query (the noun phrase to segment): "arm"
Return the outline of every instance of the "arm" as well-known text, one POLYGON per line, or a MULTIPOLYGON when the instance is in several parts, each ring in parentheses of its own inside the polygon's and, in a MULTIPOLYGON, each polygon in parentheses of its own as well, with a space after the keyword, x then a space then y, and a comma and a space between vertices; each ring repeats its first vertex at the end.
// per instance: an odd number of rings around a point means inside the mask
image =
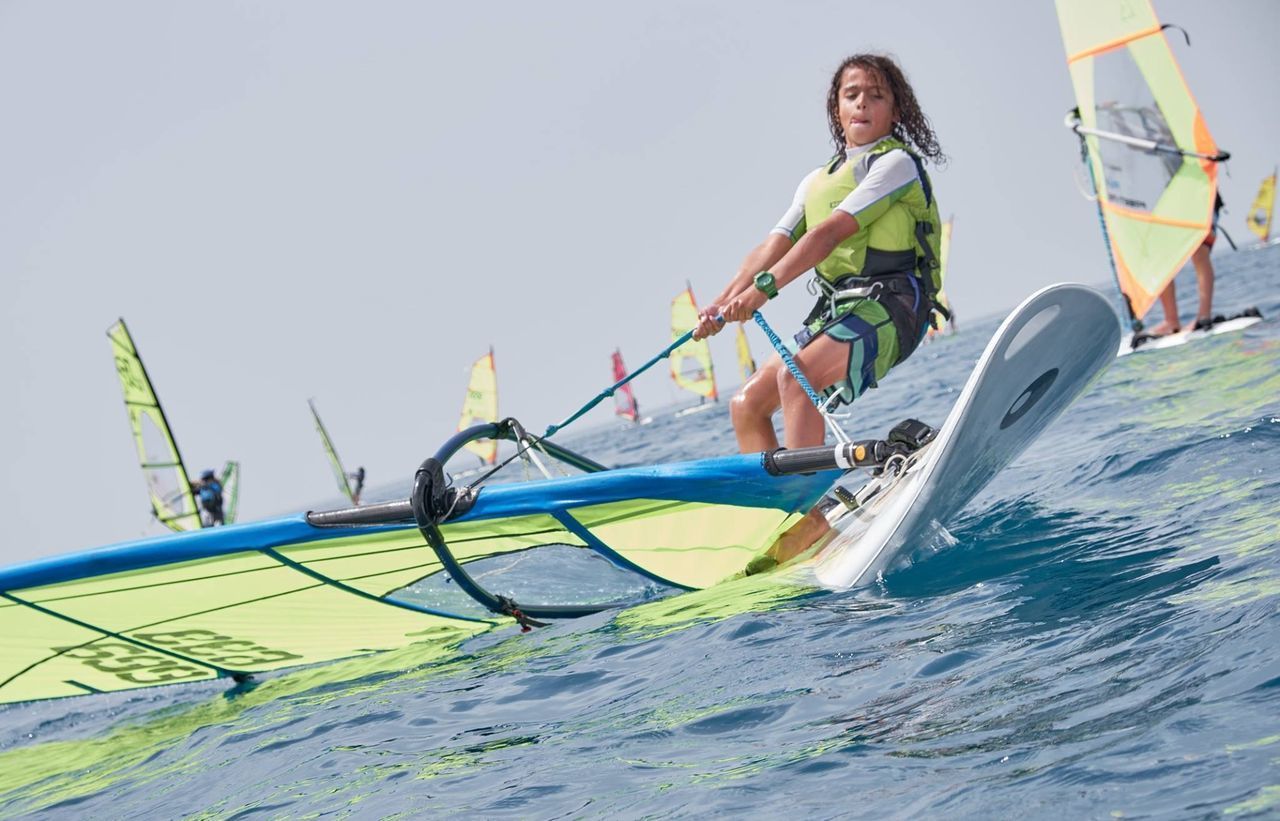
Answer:
POLYGON ((732 280, 718 296, 700 311, 699 324, 695 333, 695 338, 700 339, 716 334, 725 325, 715 319, 723 313, 723 307, 733 297, 745 289, 754 287, 753 281, 756 274, 764 270, 768 270, 786 255, 795 245, 789 236, 779 233, 772 233, 746 256, 732 280))
POLYGON ((770 233, 767 238, 747 255, 736 274, 729 284, 714 301, 715 304, 722 304, 752 283, 756 274, 769 269, 776 264, 793 248, 795 243, 787 236, 780 233, 770 233))
MULTIPOLYGON (((816 227, 810 230, 770 269, 774 276, 779 291, 786 285, 824 260, 839 244, 859 230, 859 224, 856 218, 846 212, 837 210, 816 227)), ((720 307, 725 321, 745 321, 768 300, 767 296, 756 288, 749 277, 743 286, 720 307)))
POLYGON ((723 313, 723 306, 736 295, 753 286, 754 277, 759 273, 769 269, 785 257, 795 246, 798 237, 802 237, 806 234, 805 215, 805 202, 808 188, 812 180, 822 169, 816 169, 805 176, 797 188, 790 207, 767 237, 746 256, 737 272, 722 292, 700 312, 700 320, 694 338, 701 339, 719 332, 725 323, 717 322, 715 318, 723 313))

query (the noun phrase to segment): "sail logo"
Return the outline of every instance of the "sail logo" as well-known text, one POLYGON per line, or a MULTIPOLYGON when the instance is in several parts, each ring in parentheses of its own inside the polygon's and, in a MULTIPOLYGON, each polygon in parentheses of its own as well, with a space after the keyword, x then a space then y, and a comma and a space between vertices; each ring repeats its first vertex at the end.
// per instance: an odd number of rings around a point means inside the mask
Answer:
POLYGON ((139 393, 148 393, 147 388, 144 382, 134 368, 132 360, 126 357, 117 355, 115 358, 116 369, 121 380, 127 387, 131 391, 139 393))
POLYGON ((163 655, 141 646, 121 641, 102 641, 80 647, 52 648, 61 656, 79 661, 86 666, 129 683, 142 685, 178 682, 209 677, 209 669, 185 663, 175 658, 163 655))
POLYGON ((267 648, 251 640, 239 639, 206 630, 193 629, 132 635, 140 644, 122 640, 106 640, 75 647, 53 648, 60 656, 78 661, 99 672, 114 676, 125 682, 141 685, 159 684, 208 678, 212 667, 235 669, 262 666, 281 662, 303 660, 301 656, 281 650, 267 648))
POLYGON ((202 629, 191 629, 175 631, 134 635, 138 640, 180 654, 197 658, 219 666, 234 668, 256 666, 294 660, 302 660, 302 656, 276 649, 266 648, 248 639, 239 639, 202 629))

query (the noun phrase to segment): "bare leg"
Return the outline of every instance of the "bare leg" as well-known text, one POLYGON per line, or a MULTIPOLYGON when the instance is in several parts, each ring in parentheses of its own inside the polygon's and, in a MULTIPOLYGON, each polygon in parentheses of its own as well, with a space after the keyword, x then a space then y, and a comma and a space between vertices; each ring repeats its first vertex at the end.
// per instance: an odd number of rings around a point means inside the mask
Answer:
MULTIPOLYGON (((777 373, 777 386, 783 411, 785 440, 788 448, 812 447, 821 445, 825 439, 825 426, 821 416, 804 390, 784 366, 777 373)), ((849 343, 839 342, 824 335, 799 352, 794 359, 815 390, 821 390, 835 383, 846 375, 849 343)), ((779 537, 767 554, 779 563, 784 563, 806 551, 831 530, 825 516, 814 509, 779 537)))
POLYGON ((1210 257, 1210 245, 1202 244, 1193 253, 1191 259, 1197 275, 1197 282, 1199 298, 1198 310, 1196 316, 1197 320, 1212 318, 1212 304, 1215 274, 1210 257))
MULTIPOLYGON (((779 371, 777 384, 783 412, 785 441, 788 448, 811 447, 821 445, 825 438, 825 426, 821 416, 806 392, 784 367, 779 371)), ((849 343, 840 342, 823 335, 797 354, 794 360, 816 391, 821 391, 844 377, 847 364, 849 343)))
POLYGON ((1175 285, 1174 281, 1170 281, 1167 287, 1160 295, 1160 300, 1165 317, 1164 321, 1147 332, 1154 336, 1158 336, 1176 332, 1180 330, 1175 285))
MULTIPOLYGON (((782 407, 784 415, 786 447, 793 448, 821 445, 825 437, 824 422, 803 389, 790 374, 779 357, 775 356, 753 374, 730 402, 730 413, 740 452, 748 453, 774 449, 779 446, 771 418, 782 407)), ((813 386, 821 389, 843 378, 848 355, 847 345, 823 336, 797 354, 794 359, 813 386)))
POLYGON ((784 369, 780 358, 774 357, 752 375, 730 402, 730 413, 740 452, 749 453, 775 449, 779 445, 773 425, 772 417, 781 404, 777 389, 777 372, 784 369))

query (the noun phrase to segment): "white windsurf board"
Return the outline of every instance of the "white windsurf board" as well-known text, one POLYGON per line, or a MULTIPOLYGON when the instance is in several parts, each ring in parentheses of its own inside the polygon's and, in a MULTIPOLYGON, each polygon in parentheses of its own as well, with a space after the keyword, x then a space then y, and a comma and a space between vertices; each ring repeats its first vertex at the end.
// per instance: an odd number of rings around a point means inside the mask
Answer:
POLYGON ((1057 284, 1038 291, 1016 308, 1005 320, 990 341, 936 437, 901 465, 887 470, 861 493, 864 504, 835 518, 833 535, 811 555, 791 570, 828 589, 845 589, 873 582, 899 555, 923 543, 939 524, 946 524, 1020 453, 1114 360, 1121 333, 1112 310, 1102 294, 1079 284, 1057 284))

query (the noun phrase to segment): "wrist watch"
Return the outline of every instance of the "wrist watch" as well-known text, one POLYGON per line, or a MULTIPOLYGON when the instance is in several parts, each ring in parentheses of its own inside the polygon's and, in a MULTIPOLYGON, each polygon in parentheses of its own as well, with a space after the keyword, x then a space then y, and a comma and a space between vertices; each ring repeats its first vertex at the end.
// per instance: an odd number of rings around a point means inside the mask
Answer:
POLYGON ((762 271, 755 276, 754 281, 755 288, 764 293, 770 300, 777 296, 778 292, 774 275, 768 271, 762 271))

